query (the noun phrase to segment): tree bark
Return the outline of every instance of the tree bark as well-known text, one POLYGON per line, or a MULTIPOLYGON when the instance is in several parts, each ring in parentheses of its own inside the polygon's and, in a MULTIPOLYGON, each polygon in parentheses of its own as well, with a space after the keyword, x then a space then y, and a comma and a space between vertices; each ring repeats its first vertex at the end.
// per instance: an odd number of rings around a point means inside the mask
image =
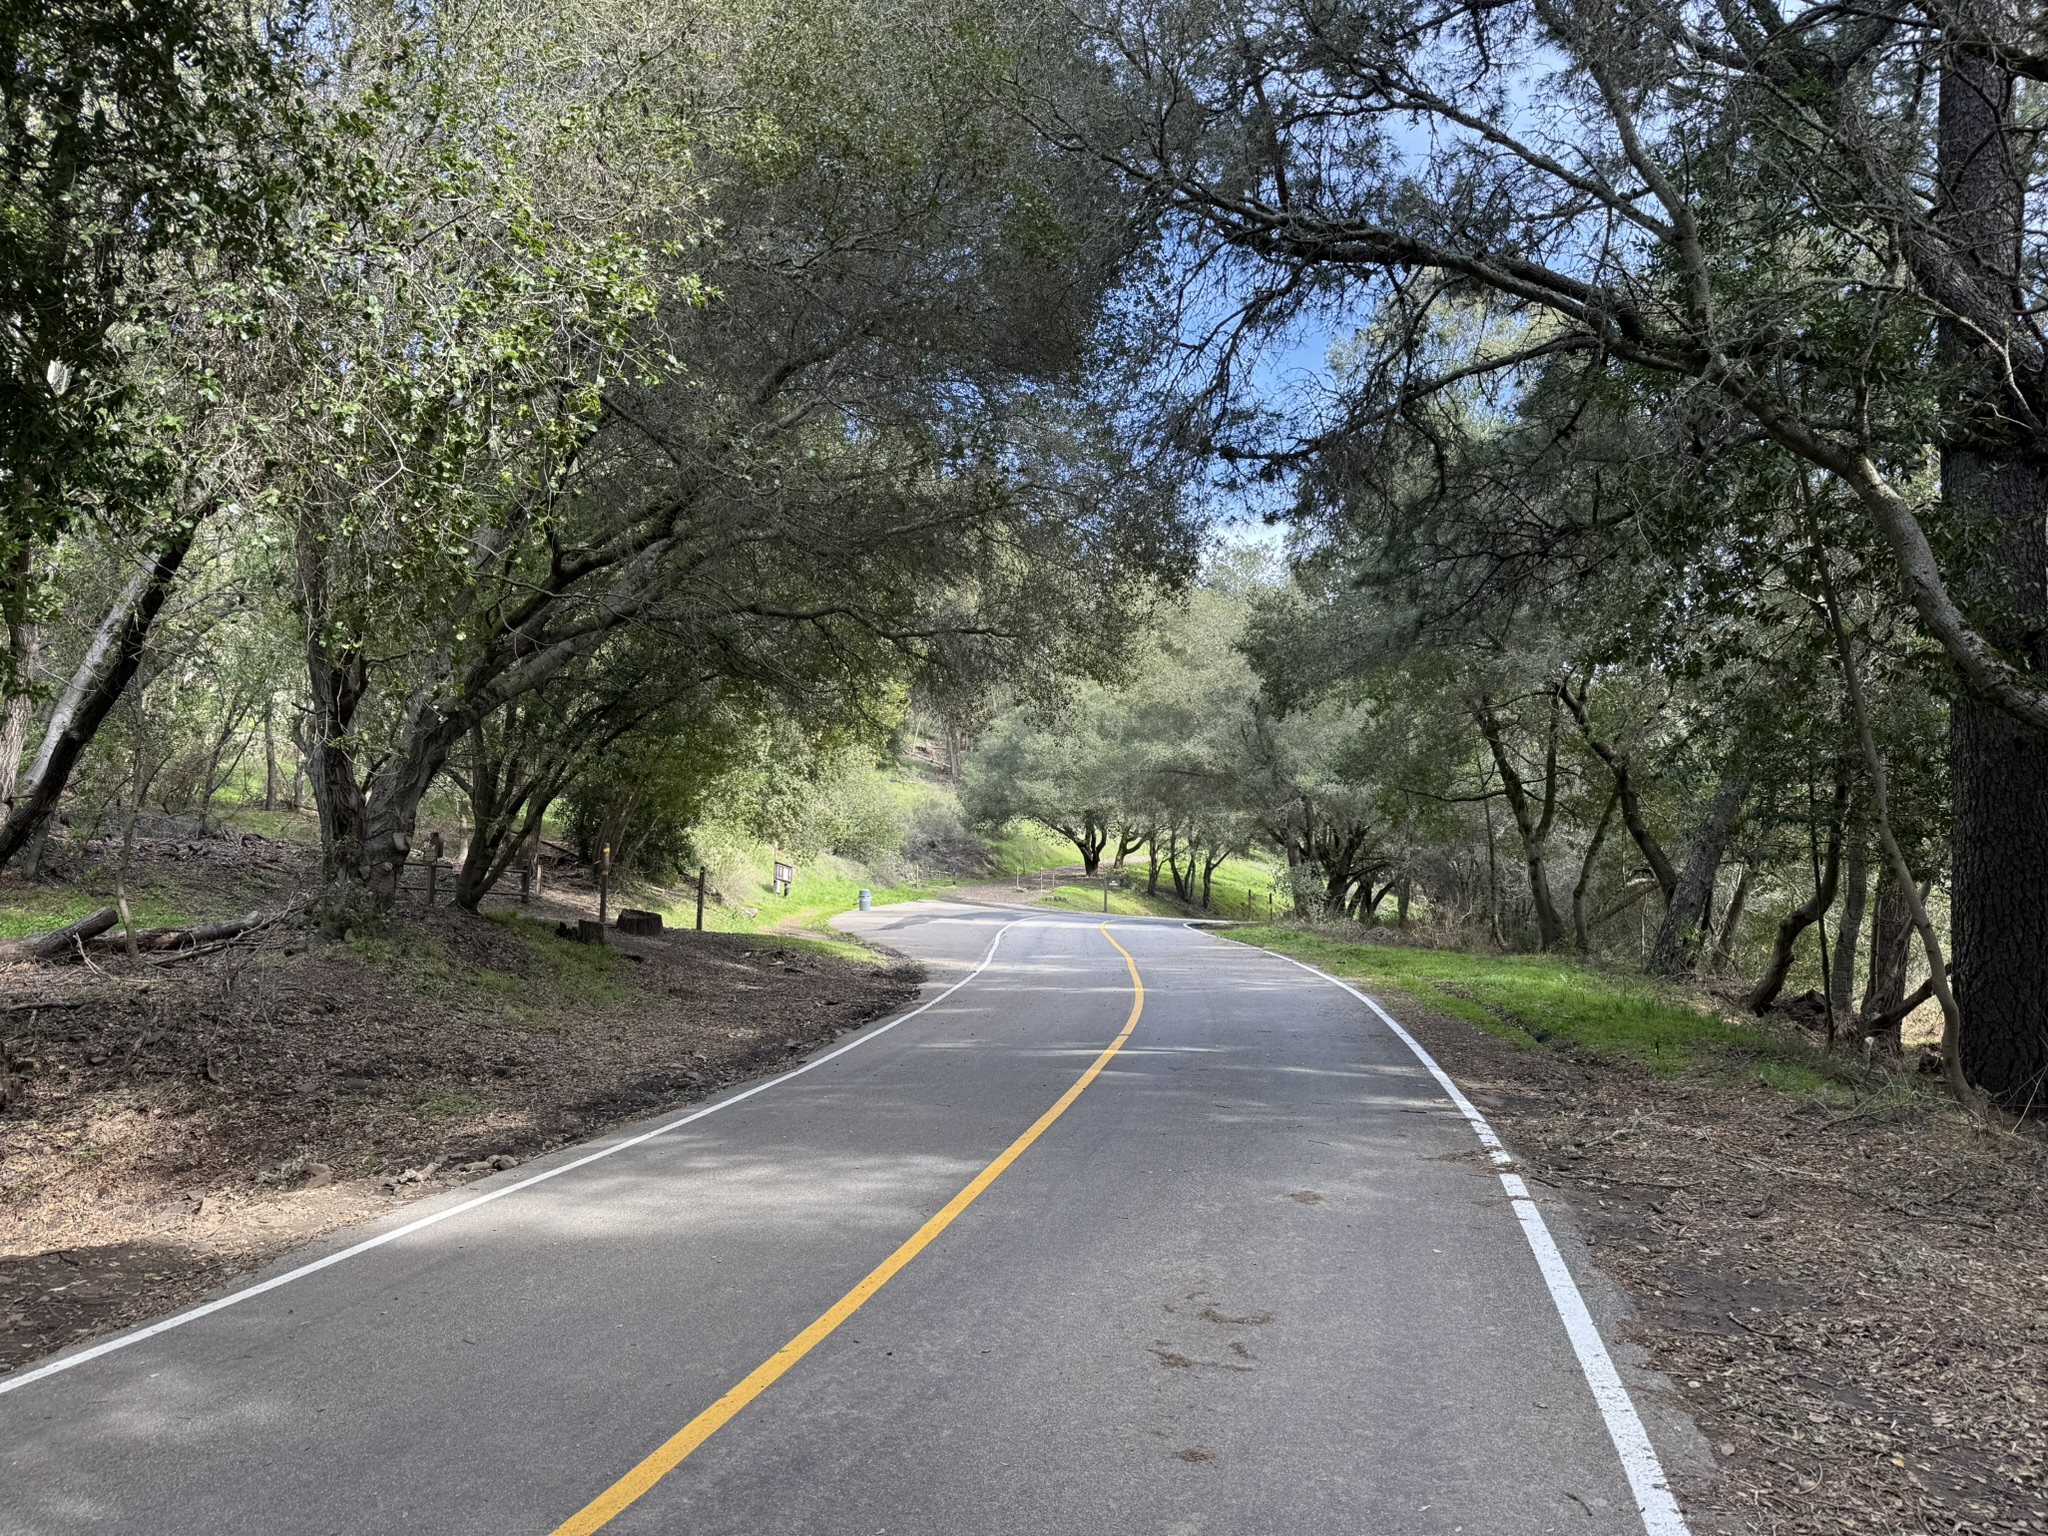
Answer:
POLYGON ((1906 894, 1889 870, 1881 867, 1873 907, 1866 984, 1859 1012, 1870 1017, 1893 1010, 1905 996, 1913 935, 1911 906, 1906 894))
POLYGON ((1739 935, 1740 924, 1745 911, 1747 898, 1752 886, 1754 873, 1754 863, 1745 863, 1731 897, 1729 906, 1722 922, 1714 953, 1714 970, 1726 971, 1732 962, 1734 945, 1739 935))
POLYGON ((1591 946, 1588 904, 1596 864, 1619 801, 1619 785, 1611 792, 1588 845, 1572 895, 1572 915, 1576 946, 1582 954, 1590 953, 1591 946))
POLYGON ((1747 800, 1750 787, 1745 779, 1724 776, 1694 839, 1685 867, 1672 891, 1648 961, 1648 969, 1657 975, 1676 976, 1692 970, 1703 935, 1702 926, 1727 839, 1747 800))
POLYGON ((1643 817, 1630 755, 1619 751, 1594 736, 1583 695, 1574 695, 1568 685, 1560 685, 1560 695, 1573 715, 1589 748, 1605 763, 1613 777, 1625 828, 1643 855, 1668 905, 1678 884, 1678 876, 1661 844, 1648 827, 1643 817))
MULTIPOLYGON (((1947 507, 1977 533, 1975 560, 1959 573, 1954 587, 2003 656, 2038 677, 2048 663, 2048 468, 2005 398, 2014 384, 2002 371, 2018 360, 2000 345, 2023 325, 2014 312, 2019 286, 2027 152, 2017 120, 2014 79, 1989 49, 1952 41, 1940 57, 1934 225, 1954 254, 1957 315, 1940 326, 1943 360, 1972 365, 1964 403, 1972 407, 1941 451, 1941 493, 1947 507)), ((2015 1110, 2040 1101, 2048 1077, 2048 737, 1968 689, 1952 703, 1949 747, 1953 813, 1952 959, 1961 1071, 1968 1081, 2015 1110)), ((1953 30, 1982 37, 2009 38, 2018 21, 2009 0, 1963 0, 1953 30)), ((2037 363, 2015 382, 2037 402, 2044 391, 2037 363)))
POLYGON ((1555 698, 1548 741, 1543 802, 1539 808, 1531 804, 1526 788, 1506 749, 1498 719, 1488 701, 1482 700, 1474 714, 1499 772, 1522 848, 1538 930, 1539 950, 1552 950, 1562 937, 1562 928, 1549 882, 1546 853, 1547 838, 1554 822, 1557 784, 1555 698))
POLYGON ((55 958, 73 951, 74 947, 111 929, 120 921, 117 909, 108 906, 63 928, 38 935, 0 942, 0 962, 55 958))
POLYGON ((1849 795, 1846 777, 1838 779, 1830 820, 1826 850, 1816 888, 1806 901, 1791 911, 1779 924, 1770 961, 1744 1003, 1754 1013, 1761 1015, 1775 1002, 1794 961, 1798 937, 1809 927, 1816 923, 1834 902, 1840 877, 1844 819, 1849 795))
POLYGON ((40 747, 25 783, 18 785, 12 806, 0 831, 0 868, 33 842, 37 847, 81 757, 141 664, 151 630, 197 533, 197 518, 182 518, 166 531, 108 611, 53 710, 40 747))
MULTIPOLYGON (((1872 905, 1866 982, 1861 1001, 1858 1032, 1873 1039, 1881 1050, 1894 1055, 1903 1053, 1902 1022, 1908 1011, 1906 986, 1914 935, 1912 903, 1887 864, 1880 864, 1872 905)), ((1931 996, 1931 981, 1920 989, 1931 996)))
POLYGON ((22 759, 33 721, 33 700, 29 690, 34 684, 39 636, 35 624, 23 622, 9 624, 8 643, 13 666, 15 691, 7 698, 4 720, 0 720, 0 818, 11 812, 22 759))
POLYGON ((1868 888, 1867 841, 1860 817, 1852 817, 1843 867, 1842 910, 1835 936, 1830 979, 1832 1004, 1837 1018, 1847 1019, 1854 1013, 1856 959, 1862 932, 1868 888))
POLYGON ((277 808, 278 761, 276 750, 274 727, 275 699, 267 697, 264 704, 263 727, 265 758, 265 775, 264 808, 265 812, 274 812, 277 808))

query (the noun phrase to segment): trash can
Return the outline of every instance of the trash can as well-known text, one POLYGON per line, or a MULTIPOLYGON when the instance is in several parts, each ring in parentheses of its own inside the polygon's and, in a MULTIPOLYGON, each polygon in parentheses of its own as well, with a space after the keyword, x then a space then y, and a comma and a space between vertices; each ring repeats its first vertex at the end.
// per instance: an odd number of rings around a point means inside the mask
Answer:
POLYGON ((858 902, 859 910, 863 912, 871 910, 872 906, 872 890, 863 887, 858 894, 858 902))

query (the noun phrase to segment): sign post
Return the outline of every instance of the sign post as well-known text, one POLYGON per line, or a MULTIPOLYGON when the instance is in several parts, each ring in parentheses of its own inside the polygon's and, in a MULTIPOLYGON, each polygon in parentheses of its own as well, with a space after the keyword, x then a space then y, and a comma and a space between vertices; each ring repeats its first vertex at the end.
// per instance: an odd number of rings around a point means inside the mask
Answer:
POLYGON ((612 851, 608 844, 603 846, 598 872, 598 884, 599 904, 598 921, 601 931, 608 920, 608 883, 612 865, 612 851))
POLYGON ((774 865, 773 880, 777 896, 789 896, 793 887, 794 869, 792 865, 777 860, 774 865))
POLYGON ((704 867, 700 866, 697 882, 696 897, 695 930, 701 932, 704 928, 704 920, 706 871, 704 867))

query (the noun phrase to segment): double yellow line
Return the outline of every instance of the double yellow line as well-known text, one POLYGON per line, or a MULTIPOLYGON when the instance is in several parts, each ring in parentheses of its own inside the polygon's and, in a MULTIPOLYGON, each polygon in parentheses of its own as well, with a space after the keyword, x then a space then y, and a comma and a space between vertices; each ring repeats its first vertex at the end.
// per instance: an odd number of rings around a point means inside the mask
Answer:
POLYGON ((1125 960, 1134 992, 1130 1013, 1120 1033, 1046 1112, 994 1159, 925 1224, 822 1315, 581 1510, 555 1529, 551 1536, 591 1536, 627 1509, 849 1318, 944 1231, 963 1212, 1064 1114, 1130 1038, 1144 1007, 1144 987, 1133 957, 1113 938, 1106 923, 1099 930, 1125 960))

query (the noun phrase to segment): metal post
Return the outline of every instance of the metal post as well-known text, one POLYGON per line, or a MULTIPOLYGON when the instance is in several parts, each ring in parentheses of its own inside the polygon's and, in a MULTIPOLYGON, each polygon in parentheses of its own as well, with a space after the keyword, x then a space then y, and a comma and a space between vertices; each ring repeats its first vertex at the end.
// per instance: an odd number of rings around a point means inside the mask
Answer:
POLYGON ((610 845, 604 845, 602 852, 598 874, 599 909, 598 920, 601 929, 605 924, 608 916, 608 881, 611 870, 612 859, 610 845))
POLYGON ((1103 877, 1103 900, 1102 911, 1106 915, 1109 910, 1110 875, 1106 872, 1103 877))
POLYGON ((700 866, 697 882, 695 929, 700 932, 704 930, 704 917, 706 874, 705 868, 700 866))

